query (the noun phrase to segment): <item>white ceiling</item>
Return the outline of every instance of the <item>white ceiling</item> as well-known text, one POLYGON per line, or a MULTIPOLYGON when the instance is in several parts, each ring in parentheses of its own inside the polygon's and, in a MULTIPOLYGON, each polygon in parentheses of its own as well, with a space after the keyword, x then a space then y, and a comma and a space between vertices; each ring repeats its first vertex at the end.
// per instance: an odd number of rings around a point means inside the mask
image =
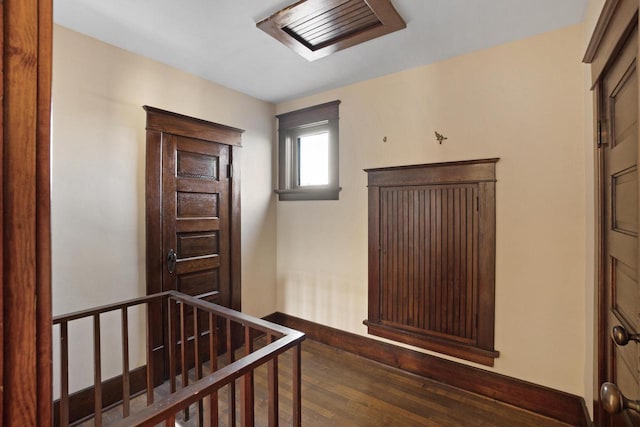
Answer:
POLYGON ((588 0, 391 0, 408 25, 405 29, 339 52, 310 63, 254 26, 257 22, 293 2, 286 0, 54 0, 54 18, 56 23, 98 39, 266 101, 278 102, 338 87, 433 62, 582 22, 588 0))

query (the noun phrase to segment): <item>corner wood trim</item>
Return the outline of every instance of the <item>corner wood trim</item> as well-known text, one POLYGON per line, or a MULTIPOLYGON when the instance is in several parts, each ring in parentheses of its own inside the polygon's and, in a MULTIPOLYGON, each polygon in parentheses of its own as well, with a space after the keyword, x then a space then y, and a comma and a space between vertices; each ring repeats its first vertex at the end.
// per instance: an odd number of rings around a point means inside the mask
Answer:
POLYGON ((561 421, 574 426, 589 427, 592 423, 583 398, 571 394, 488 371, 450 361, 397 346, 288 315, 280 312, 276 312, 264 318, 269 321, 304 332, 308 338, 375 361, 452 386, 456 387, 561 421))
POLYGON ((606 0, 593 32, 592 36, 586 50, 583 60, 584 63, 591 63, 595 57, 598 49, 603 39, 607 29, 612 19, 615 10, 620 0, 606 0))
MULTIPOLYGON (((94 387, 91 386, 74 393, 69 396, 69 421, 70 425, 78 424, 94 416, 94 387)), ((103 410, 112 407, 121 403, 123 399, 122 376, 118 376, 105 380, 102 384, 102 404, 103 410)), ((137 395, 146 390, 146 365, 130 370, 130 392, 131 396, 137 395)), ((57 399, 53 404, 53 426, 58 427, 60 420, 59 415, 60 403, 57 399)))

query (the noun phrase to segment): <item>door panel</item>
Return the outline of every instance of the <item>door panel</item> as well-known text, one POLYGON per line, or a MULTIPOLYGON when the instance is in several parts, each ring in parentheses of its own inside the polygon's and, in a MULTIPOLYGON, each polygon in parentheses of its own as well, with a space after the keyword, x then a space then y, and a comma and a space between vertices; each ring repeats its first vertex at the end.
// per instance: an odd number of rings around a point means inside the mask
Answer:
MULTIPOLYGON (((176 135, 165 135, 163 139, 163 208, 162 212, 163 232, 163 251, 168 254, 171 249, 176 253, 175 270, 171 273, 167 267, 163 272, 163 291, 176 290, 212 302, 227 306, 230 302, 229 257, 229 178, 226 173, 229 162, 229 147, 225 145, 176 135)), ((187 352, 191 355, 194 326, 193 312, 185 312, 186 333, 189 338, 187 352)), ((207 357, 208 326, 203 318, 200 331, 202 356, 207 357)))
MULTIPOLYGON (((603 162, 604 192, 603 196, 604 214, 605 301, 608 312, 605 330, 609 333, 616 326, 623 326, 630 335, 640 332, 640 289, 638 283, 638 178, 637 170, 638 156, 638 85, 636 61, 637 53, 637 31, 633 31, 626 43, 603 76, 601 105, 604 116, 600 119, 608 124, 608 137, 603 148, 603 162)), ((640 399, 638 345, 633 341, 624 346, 617 346, 611 337, 606 342, 607 380, 616 383, 624 395, 631 399, 640 399)), ((613 416, 605 420, 610 426, 640 426, 640 418, 629 411, 613 416)))
MULTIPOLYGON (((146 218, 146 239, 147 293, 152 294, 168 290, 175 290, 229 307, 235 310, 241 310, 240 215, 240 190, 239 167, 231 168, 233 161, 239 159, 242 130, 146 106, 147 115, 146 178, 145 204, 146 218), (170 249, 173 257, 168 259, 170 249)), ((169 315, 167 306, 157 303, 150 306, 150 324, 158 326, 149 331, 155 385, 161 384, 168 375, 169 334, 167 329, 169 315)), ((193 364, 194 320, 193 312, 187 312, 183 328, 172 330, 186 333, 185 348, 193 364)), ((201 312, 197 327, 203 340, 208 339, 208 321, 201 312)), ((224 342, 224 328, 219 329, 218 337, 222 348, 224 342)), ((178 337, 173 345, 181 345, 178 337)))

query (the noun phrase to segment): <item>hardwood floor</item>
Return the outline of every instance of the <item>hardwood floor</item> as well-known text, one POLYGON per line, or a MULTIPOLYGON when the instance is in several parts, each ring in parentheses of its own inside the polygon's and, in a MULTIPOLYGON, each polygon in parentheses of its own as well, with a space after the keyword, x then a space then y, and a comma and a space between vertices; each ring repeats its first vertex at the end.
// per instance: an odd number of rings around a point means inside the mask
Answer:
MULTIPOLYGON (((302 423, 304 427, 353 426, 375 427, 382 426, 484 426, 525 427, 566 426, 566 424, 464 391, 383 365, 311 340, 305 340, 302 349, 302 394, 303 398, 302 423)), ((280 426, 291 426, 291 358, 289 352, 279 357, 280 415, 280 426)), ((260 368, 255 375, 256 426, 267 426, 266 385, 266 368, 260 368)), ((227 391, 225 387, 220 394, 221 425, 226 426, 227 391)), ((117 407, 105 413, 104 425, 109 425, 121 418, 117 407)), ((192 418, 186 422, 180 418, 176 423, 185 426, 197 425, 195 410, 192 410, 192 418)), ((93 422, 85 422, 82 426, 92 426, 93 422)))

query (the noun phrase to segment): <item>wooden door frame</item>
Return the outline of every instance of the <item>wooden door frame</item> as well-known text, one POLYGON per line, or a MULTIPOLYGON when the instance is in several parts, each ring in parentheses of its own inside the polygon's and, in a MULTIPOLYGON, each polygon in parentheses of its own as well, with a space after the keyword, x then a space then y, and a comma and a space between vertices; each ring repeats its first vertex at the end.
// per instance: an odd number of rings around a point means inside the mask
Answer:
MULTIPOLYGON (((229 238, 230 274, 230 308, 241 312, 241 240, 240 159, 241 137, 243 130, 148 106, 144 106, 147 116, 145 191, 146 259, 146 295, 162 292, 162 272, 164 265, 162 218, 162 133, 165 133, 210 141, 229 146, 229 164, 231 168, 229 199, 229 211, 230 234, 229 238)), ((155 382, 160 383, 164 377, 163 366, 164 338, 156 330, 147 332, 152 340, 148 351, 155 356, 152 360, 155 382)), ((153 320, 150 324, 159 324, 162 320, 162 312, 160 307, 155 307, 149 315, 153 320)))
POLYGON ((52 0, 6 0, 0 3, 0 40, 3 50, 1 90, 3 101, 0 106, 1 145, 0 178, 2 217, 0 253, 2 257, 0 302, 3 309, 0 324, 0 361, 2 365, 0 396, 0 424, 7 426, 22 426, 27 425, 50 426, 52 422, 52 349, 50 183, 50 133, 52 42, 52 0))
POLYGON ((600 144, 606 136, 605 126, 599 125, 603 112, 603 106, 601 105, 602 83, 601 77, 616 53, 623 46, 632 30, 638 23, 638 0, 606 0, 583 59, 584 63, 591 64, 591 72, 594 107, 594 166, 595 218, 594 224, 595 242, 595 307, 596 321, 594 333, 594 400, 593 404, 594 420, 597 426, 608 425, 608 420, 600 404, 599 391, 600 385, 608 379, 607 345, 610 339, 607 324, 608 307, 606 305, 606 296, 607 288, 605 274, 605 249, 606 223, 604 195, 606 188, 606 178, 604 174, 604 154, 600 144))

